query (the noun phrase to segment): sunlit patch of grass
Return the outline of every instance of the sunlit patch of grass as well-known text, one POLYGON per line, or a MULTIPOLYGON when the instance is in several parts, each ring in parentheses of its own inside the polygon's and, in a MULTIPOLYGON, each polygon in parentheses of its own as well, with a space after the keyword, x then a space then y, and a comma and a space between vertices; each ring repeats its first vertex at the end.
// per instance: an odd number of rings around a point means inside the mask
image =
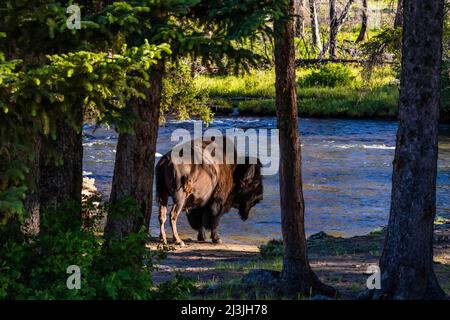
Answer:
POLYGON ((254 269, 267 269, 280 271, 282 266, 282 261, 277 258, 263 259, 258 258, 243 262, 223 263, 217 264, 214 268, 217 270, 232 270, 241 271, 245 273, 254 269))
POLYGON ((382 235, 385 230, 385 227, 377 227, 368 234, 370 236, 382 235))
MULTIPOLYGON (((297 83, 298 107, 299 115, 310 117, 339 117, 362 118, 394 118, 397 113, 398 87, 394 83, 394 72, 388 67, 375 69, 369 81, 361 75, 362 67, 348 66, 354 77, 349 85, 332 87, 308 86, 303 80, 309 76, 314 68, 297 68, 297 83)), ((202 90, 208 91, 212 105, 223 104, 227 109, 234 103, 238 106, 240 113, 250 115, 275 115, 275 77, 273 68, 268 70, 257 70, 243 76, 209 76, 201 75, 196 77, 196 86, 202 90)))
POLYGON ((200 285, 200 294, 193 295, 191 299, 216 299, 227 300, 236 299, 241 300, 252 299, 271 300, 277 298, 262 288, 255 287, 250 291, 241 284, 241 277, 252 270, 261 269, 280 271, 282 267, 282 262, 280 258, 264 259, 256 258, 245 262, 223 263, 216 265, 213 269, 220 270, 232 270, 237 272, 236 276, 225 281, 219 282, 212 280, 205 282, 200 285), (209 288, 215 288, 212 290, 209 288))
POLYGON ((442 225, 450 222, 450 219, 445 218, 441 216, 436 216, 434 223, 436 225, 442 225))
POLYGON ((250 73, 242 75, 212 76, 200 75, 195 78, 195 83, 198 89, 208 91, 209 95, 213 97, 231 98, 238 97, 249 97, 266 98, 275 96, 275 75, 273 70, 255 70, 250 73))

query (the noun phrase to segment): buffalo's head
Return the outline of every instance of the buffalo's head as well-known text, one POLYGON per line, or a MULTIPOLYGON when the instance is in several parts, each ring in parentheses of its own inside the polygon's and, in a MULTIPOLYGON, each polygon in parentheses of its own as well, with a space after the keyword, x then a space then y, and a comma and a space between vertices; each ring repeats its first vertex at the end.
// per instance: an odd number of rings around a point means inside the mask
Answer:
POLYGON ((246 164, 237 164, 233 177, 234 181, 233 198, 233 207, 238 208, 241 219, 245 221, 255 210, 255 205, 263 199, 263 187, 261 173, 261 164, 258 159, 256 164, 249 164, 256 161, 250 161, 247 157, 246 164))

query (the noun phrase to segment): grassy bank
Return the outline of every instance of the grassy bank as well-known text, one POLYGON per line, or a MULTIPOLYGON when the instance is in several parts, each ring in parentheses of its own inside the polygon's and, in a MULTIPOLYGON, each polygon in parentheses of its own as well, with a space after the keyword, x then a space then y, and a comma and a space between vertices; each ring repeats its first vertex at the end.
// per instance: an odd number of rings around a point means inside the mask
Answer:
MULTIPOLYGON (((365 282, 367 277, 364 273, 369 265, 376 264, 381 253, 384 235, 380 232, 374 232, 365 236, 349 238, 342 238, 330 236, 321 232, 308 238, 308 250, 311 263, 317 274, 325 283, 333 285, 340 292, 337 298, 346 299, 355 299, 364 288, 365 282)), ((282 268, 282 241, 273 240, 260 247, 260 253, 252 259, 239 263, 226 263, 216 266, 217 270, 229 271, 233 270, 237 276, 221 282, 214 280, 202 284, 202 289, 194 294, 192 298, 211 299, 264 299, 271 300, 280 298, 279 293, 273 291, 262 283, 256 283, 250 286, 242 280, 244 276, 255 270, 272 270, 279 273, 282 268)), ((298 296, 297 299, 308 299, 312 297, 298 296)))
MULTIPOLYGON (((369 266, 377 265, 381 254, 385 235, 383 229, 364 236, 358 236, 350 238, 333 237, 322 232, 311 236, 308 240, 308 252, 312 267, 322 281, 335 287, 339 291, 337 299, 356 299, 360 293, 366 289, 366 281, 370 274, 366 274, 369 266)), ((244 276, 255 270, 266 270, 281 271, 282 265, 282 243, 278 241, 272 241, 260 247, 260 252, 252 258, 237 262, 217 264, 213 269, 218 273, 229 273, 228 277, 221 280, 217 278, 199 284, 201 289, 193 294, 190 298, 199 299, 277 299, 281 298, 261 281, 250 286, 242 280, 244 276)), ((450 231, 449 221, 436 225, 434 251, 435 270, 441 286, 446 292, 450 294, 450 286, 449 267, 450 255, 448 247, 450 231)), ((308 299, 312 297, 299 296, 298 299, 308 299)))
MULTIPOLYGON (((205 300, 210 299, 228 299, 232 300, 251 299, 289 299, 280 290, 278 280, 269 279, 263 274, 280 272, 282 267, 283 246, 281 240, 272 240, 258 247, 254 244, 246 243, 231 243, 213 244, 209 241, 201 242, 193 239, 185 238, 186 246, 169 251, 166 257, 158 262, 157 268, 152 272, 153 283, 158 287, 170 286, 170 292, 182 292, 184 296, 177 294, 181 298, 205 300)), ((344 238, 332 236, 322 232, 310 236, 307 241, 309 261, 313 270, 322 281, 336 288, 338 292, 337 299, 356 299, 361 292, 365 290, 368 277, 368 268, 378 264, 385 238, 385 228, 379 228, 366 235, 344 238)), ((438 218, 435 223, 434 240, 434 267, 441 287, 450 295, 450 219, 438 218)), ((149 245, 152 250, 161 246, 155 237, 149 245)), ((310 299, 310 296, 298 296, 289 298, 310 299)))
MULTIPOLYGON (((361 76, 361 67, 353 66, 349 67, 345 66, 345 70, 340 69, 336 71, 333 67, 326 71, 315 68, 297 68, 297 77, 298 111, 301 116, 322 117, 371 118, 395 118, 397 113, 398 87, 395 83, 394 73, 389 67, 376 69, 369 81, 361 76)), ((238 107, 241 114, 246 115, 275 115, 275 77, 273 68, 268 70, 257 70, 242 76, 207 76, 203 75, 196 77, 195 84, 199 90, 208 91, 211 104, 224 107, 226 112, 234 106, 238 107)))

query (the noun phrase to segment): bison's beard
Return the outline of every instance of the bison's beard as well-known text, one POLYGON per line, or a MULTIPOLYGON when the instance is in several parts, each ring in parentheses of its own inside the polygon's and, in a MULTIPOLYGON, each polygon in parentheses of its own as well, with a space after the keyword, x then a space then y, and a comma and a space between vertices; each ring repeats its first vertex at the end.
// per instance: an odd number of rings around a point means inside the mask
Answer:
POLYGON ((206 206, 202 208, 193 208, 188 210, 187 215, 188 221, 191 227, 195 230, 199 231, 203 227, 208 230, 213 230, 211 229, 217 228, 220 220, 220 216, 214 215, 211 212, 206 206))
POLYGON ((203 213, 204 209, 202 208, 194 208, 188 210, 187 215, 188 221, 191 227, 195 230, 200 230, 203 225, 203 213))

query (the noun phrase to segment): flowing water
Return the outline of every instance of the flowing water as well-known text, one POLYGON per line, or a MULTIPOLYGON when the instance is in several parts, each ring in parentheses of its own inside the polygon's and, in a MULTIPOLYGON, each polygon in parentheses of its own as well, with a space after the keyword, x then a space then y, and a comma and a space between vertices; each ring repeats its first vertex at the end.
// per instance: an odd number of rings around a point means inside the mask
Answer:
MULTIPOLYGON (((397 123, 392 121, 324 119, 300 119, 300 128, 302 139, 303 176, 306 211, 305 215, 306 233, 310 234, 321 231, 342 236, 362 235, 387 224, 389 211, 392 165, 395 148, 395 140, 397 123)), ((220 231, 224 240, 230 242, 259 243, 268 239, 281 237, 280 228, 279 188, 278 175, 263 176, 264 190, 264 200, 257 205, 256 214, 244 222, 240 220, 238 214, 233 211, 224 216, 221 223, 220 231)), ((84 176, 96 179, 96 186, 106 199, 109 194, 113 172, 117 134, 111 129, 84 126, 84 176)), ((440 138, 437 191, 437 211, 440 216, 450 218, 450 126, 442 126, 440 138)), ((208 127, 223 130, 231 128, 241 128, 272 129, 276 128, 276 118, 236 117, 238 118, 218 118, 208 127)), ((170 121, 160 128, 157 147, 157 157, 169 151, 176 143, 171 141, 171 135, 174 129, 183 128, 192 132, 194 128, 193 121, 170 121)), ((195 231, 189 228, 186 217, 183 213, 179 220, 179 232, 182 238, 196 238, 195 231)), ((157 207, 154 207, 150 229, 152 235, 158 235, 157 207)), ((168 222, 165 230, 170 229, 168 222)))

